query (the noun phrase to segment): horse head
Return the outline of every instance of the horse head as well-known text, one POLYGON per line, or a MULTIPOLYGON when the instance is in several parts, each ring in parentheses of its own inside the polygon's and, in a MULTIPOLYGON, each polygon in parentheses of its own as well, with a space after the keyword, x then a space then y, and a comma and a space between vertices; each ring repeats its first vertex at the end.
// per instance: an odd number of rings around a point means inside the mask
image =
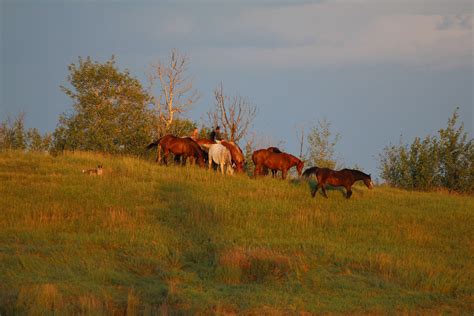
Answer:
POLYGON ((298 159, 297 165, 296 169, 297 168, 298 175, 301 176, 304 165, 304 162, 298 159))
POLYGON ((200 156, 198 153, 197 162, 199 166, 200 167, 204 167, 206 166, 204 154, 201 153, 200 156))
POLYGON ((223 145, 230 151, 232 159, 235 164, 235 168, 237 172, 241 172, 242 173, 244 172, 244 168, 245 160, 243 153, 239 146, 233 141, 222 141, 221 144, 223 145))
POLYGON ((240 162, 235 164, 235 168, 237 172, 244 172, 244 162, 240 162))
POLYGON ((365 185, 366 185, 368 189, 373 189, 373 183, 371 179, 371 175, 369 173, 366 178, 365 176, 363 180, 363 181, 365 185))

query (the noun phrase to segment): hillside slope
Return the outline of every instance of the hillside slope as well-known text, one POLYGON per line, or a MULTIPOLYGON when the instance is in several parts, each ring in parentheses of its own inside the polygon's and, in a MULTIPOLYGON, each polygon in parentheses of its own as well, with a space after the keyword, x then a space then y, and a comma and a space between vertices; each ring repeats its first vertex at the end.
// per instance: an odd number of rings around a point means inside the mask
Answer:
POLYGON ((351 200, 345 200, 340 191, 332 189, 327 200, 320 195, 312 199, 306 182, 276 180, 269 178, 254 180, 244 176, 225 177, 213 172, 192 167, 164 167, 142 160, 81 153, 52 157, 47 155, 7 152, 0 155, 0 314, 33 313, 138 313, 153 314, 180 311, 195 313, 368 313, 415 311, 421 313, 446 312, 473 313, 473 250, 474 198, 443 193, 420 193, 377 187, 372 191, 356 186, 351 200), (81 169, 95 167, 99 162, 105 166, 103 177, 83 175, 81 169))

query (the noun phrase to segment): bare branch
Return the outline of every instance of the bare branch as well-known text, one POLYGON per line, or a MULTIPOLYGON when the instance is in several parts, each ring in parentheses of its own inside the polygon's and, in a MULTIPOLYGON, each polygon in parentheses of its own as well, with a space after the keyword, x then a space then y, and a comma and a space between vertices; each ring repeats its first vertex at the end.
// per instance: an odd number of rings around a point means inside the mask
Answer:
POLYGON ((207 113, 210 123, 214 125, 222 125, 222 129, 229 140, 237 142, 246 136, 251 125, 256 116, 257 111, 257 107, 250 104, 248 100, 240 96, 235 96, 231 97, 224 94, 222 82, 214 91, 215 100, 214 109, 207 113))
POLYGON ((194 104, 200 99, 200 95, 198 91, 193 89, 193 81, 191 77, 184 76, 188 69, 189 59, 186 55, 182 55, 177 49, 173 49, 170 54, 169 61, 166 63, 159 61, 151 66, 152 70, 148 78, 151 88, 158 80, 160 85, 160 97, 154 99, 160 102, 155 103, 160 114, 160 119, 161 123, 165 124, 165 130, 169 129, 176 115, 184 114, 194 104))

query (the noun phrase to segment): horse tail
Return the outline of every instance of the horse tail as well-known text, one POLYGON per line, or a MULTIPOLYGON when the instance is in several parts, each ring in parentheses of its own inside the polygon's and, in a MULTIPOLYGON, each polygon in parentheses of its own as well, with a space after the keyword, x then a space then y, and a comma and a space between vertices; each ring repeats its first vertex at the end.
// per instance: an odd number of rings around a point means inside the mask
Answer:
POLYGON ((315 166, 313 167, 311 167, 305 170, 302 175, 303 176, 306 178, 309 178, 312 174, 316 175, 319 168, 315 166))
POLYGON ((146 148, 148 150, 154 147, 157 147, 159 145, 162 138, 159 138, 159 139, 147 145, 146 148))

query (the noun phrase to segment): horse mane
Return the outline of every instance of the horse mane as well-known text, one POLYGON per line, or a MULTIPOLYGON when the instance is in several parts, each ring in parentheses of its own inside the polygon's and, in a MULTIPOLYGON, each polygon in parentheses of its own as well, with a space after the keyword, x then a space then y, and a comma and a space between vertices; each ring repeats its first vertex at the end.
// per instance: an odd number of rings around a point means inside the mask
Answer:
POLYGON ((308 168, 303 172, 302 176, 306 177, 306 178, 312 175, 313 174, 317 175, 316 174, 319 168, 316 166, 308 168))
POLYGON ((265 150, 269 150, 273 152, 274 153, 282 153, 282 152, 279 148, 275 147, 269 147, 265 150))
POLYGON ((236 147, 243 156, 243 151, 242 150, 239 146, 238 144, 233 141, 228 142, 230 143, 236 147))
POLYGON ((300 159, 297 157, 293 155, 288 153, 283 153, 285 154, 291 158, 292 159, 297 161, 298 163, 302 162, 301 159, 300 159))
POLYGON ((364 177, 371 178, 371 176, 370 175, 363 172, 359 170, 346 168, 341 170, 342 171, 347 171, 351 172, 354 176, 359 177, 364 177))

